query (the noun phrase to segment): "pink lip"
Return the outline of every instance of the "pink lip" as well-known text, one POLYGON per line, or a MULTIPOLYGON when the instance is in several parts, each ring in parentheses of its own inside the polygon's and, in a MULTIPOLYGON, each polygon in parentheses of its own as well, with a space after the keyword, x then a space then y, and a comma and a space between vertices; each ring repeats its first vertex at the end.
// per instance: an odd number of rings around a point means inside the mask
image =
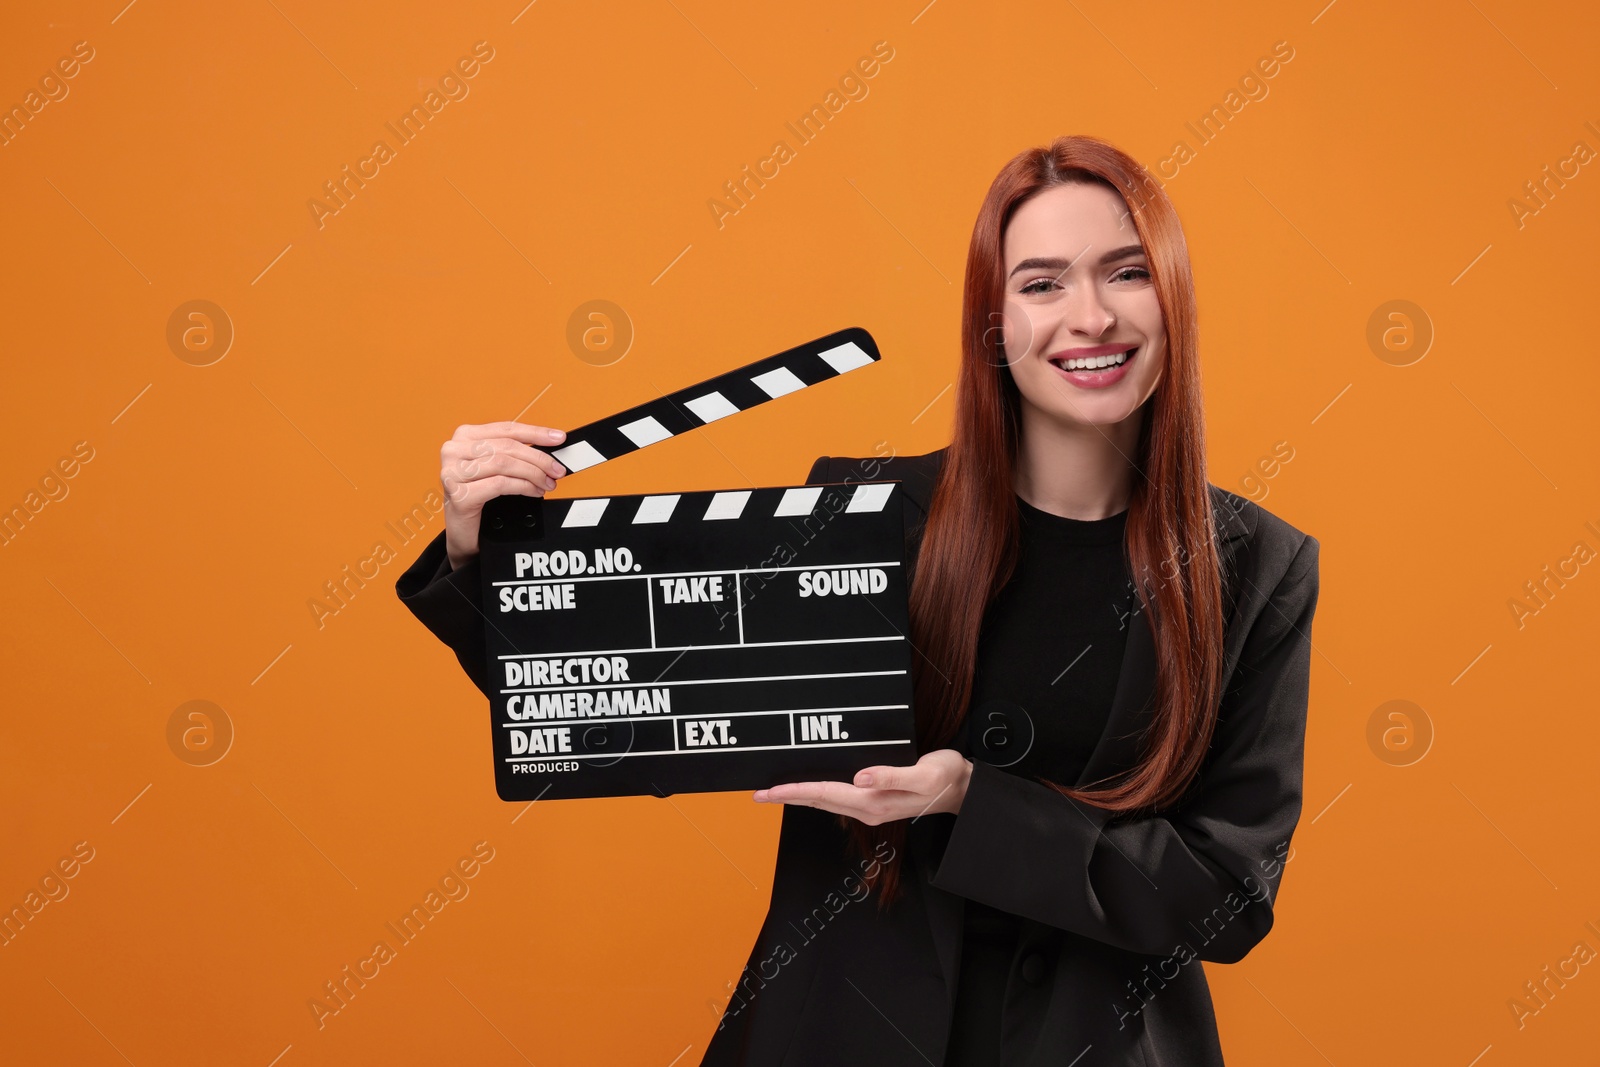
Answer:
POLYGON ((1110 387, 1122 379, 1138 357, 1138 346, 1127 344, 1111 344, 1065 350, 1047 357, 1047 361, 1086 358, 1126 352, 1131 353, 1123 363, 1113 368, 1085 371, 1068 371, 1053 362, 1049 363, 1057 373, 1076 386, 1087 389, 1097 389, 1110 387))

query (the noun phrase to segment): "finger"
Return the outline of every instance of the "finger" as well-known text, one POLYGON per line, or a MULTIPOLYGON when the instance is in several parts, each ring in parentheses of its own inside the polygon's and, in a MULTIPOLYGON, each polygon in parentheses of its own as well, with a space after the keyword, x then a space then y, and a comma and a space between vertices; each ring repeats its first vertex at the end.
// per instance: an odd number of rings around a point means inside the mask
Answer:
POLYGON ((544 488, 553 488, 554 480, 546 471, 524 460, 486 449, 482 455, 466 458, 449 458, 449 454, 443 459, 440 471, 440 481, 449 489, 453 490, 458 485, 497 475, 506 475, 522 477, 544 488))
POLYGON ((927 769, 919 765, 909 767, 876 766, 863 769, 855 776, 854 783, 857 787, 879 789, 891 789, 921 792, 929 785, 927 769))
POLYGON ((458 511, 468 513, 479 512, 488 501, 502 495, 522 495, 541 498, 545 491, 541 486, 521 479, 501 475, 467 482, 458 482, 451 486, 447 493, 447 503, 458 511))
POLYGON ((766 802, 779 803, 838 803, 857 804, 862 803, 864 791, 845 783, 829 782, 803 782, 781 784, 762 791, 766 796, 766 802))
POLYGON ((538 466, 553 477, 563 477, 568 473, 568 469, 550 453, 509 438, 505 438, 494 442, 495 447, 505 449, 508 453, 522 458, 538 466))
POLYGON ((441 473, 442 481, 451 476, 455 480, 465 482, 496 475, 506 475, 523 478, 547 490, 555 487, 556 475, 549 467, 559 465, 552 459, 545 457, 545 463, 536 462, 524 454, 510 451, 497 450, 484 456, 458 462, 444 467, 441 473))
POLYGON ((787 803, 793 801, 821 797, 820 783, 786 783, 758 791, 755 796, 759 801, 771 803, 787 803))
POLYGON ((449 441, 441 448, 441 461, 448 468, 453 468, 467 477, 472 477, 479 466, 493 456, 504 454, 517 457, 534 464, 552 477, 562 477, 568 470, 548 453, 508 438, 494 438, 467 442, 449 441))
POLYGON ((448 502, 459 511, 469 512, 480 509, 489 500, 502 495, 521 495, 540 497, 545 494, 542 487, 524 479, 501 475, 458 483, 447 491, 448 502))
POLYGON ((543 446, 560 443, 565 440, 565 432, 559 429, 510 421, 502 421, 484 424, 467 424, 458 426, 452 439, 462 441, 482 440, 486 438, 507 437, 530 445, 543 446))
POLYGON ((920 796, 899 791, 863 790, 846 783, 828 782, 791 783, 758 791, 755 796, 756 801, 806 806, 853 818, 868 825, 879 825, 892 819, 909 818, 919 813, 923 800, 920 796))
POLYGON ((498 454, 514 455, 537 465, 552 477, 561 477, 568 473, 566 467, 548 453, 510 438, 502 437, 460 441, 452 439, 441 448, 441 462, 448 467, 453 467, 470 477, 474 466, 498 454))

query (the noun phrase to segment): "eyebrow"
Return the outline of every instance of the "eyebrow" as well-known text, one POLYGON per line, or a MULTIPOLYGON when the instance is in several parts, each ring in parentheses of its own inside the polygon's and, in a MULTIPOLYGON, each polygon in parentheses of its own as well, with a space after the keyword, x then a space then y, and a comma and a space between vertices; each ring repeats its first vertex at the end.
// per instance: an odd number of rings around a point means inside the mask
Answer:
MULTIPOLYGON (((1052 269, 1065 272, 1075 261, 1059 257, 1036 257, 1023 260, 1011 271, 1008 277, 1025 270, 1034 269, 1052 269)), ((1098 263, 1103 264, 1145 253, 1141 244, 1132 244, 1108 251, 1099 258, 1098 263)))

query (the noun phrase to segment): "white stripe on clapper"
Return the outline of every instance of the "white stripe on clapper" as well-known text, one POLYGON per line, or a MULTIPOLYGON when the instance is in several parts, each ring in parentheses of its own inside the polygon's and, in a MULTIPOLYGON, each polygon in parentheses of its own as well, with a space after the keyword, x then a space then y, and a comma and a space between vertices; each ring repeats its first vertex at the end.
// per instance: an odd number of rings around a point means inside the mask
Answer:
POLYGON ((641 448, 673 436, 658 420, 650 415, 623 425, 617 428, 636 445, 641 448))
POLYGON ((769 397, 774 398, 805 388, 805 383, 785 366, 751 377, 750 381, 764 391, 769 397))
POLYGON ((740 517, 752 494, 750 490, 718 492, 714 495, 704 515, 702 520, 736 519, 740 517))
POLYGON ((646 496, 641 502, 632 522, 638 524, 664 523, 669 521, 680 498, 681 494, 646 496))
POLYGON ((579 471, 605 461, 607 457, 601 454, 593 445, 586 441, 580 441, 556 450, 552 454, 571 472, 579 471))
POLYGON ((850 513, 869 512, 878 512, 883 510, 893 490, 893 483, 874 483, 857 486, 845 510, 850 513))
POLYGON ((866 352, 853 342, 846 343, 819 353, 820 357, 832 366, 838 373, 842 374, 872 362, 871 358, 866 352))
POLYGON ((732 414, 736 414, 741 410, 730 402, 719 392, 714 391, 685 402, 686 407, 705 423, 709 423, 732 414))
POLYGON ((562 523, 562 527, 592 527, 597 525, 609 502, 609 498, 581 498, 573 500, 562 523))
POLYGON ((811 513, 822 490, 820 486, 790 488, 785 492, 773 514, 777 517, 807 515, 811 513))

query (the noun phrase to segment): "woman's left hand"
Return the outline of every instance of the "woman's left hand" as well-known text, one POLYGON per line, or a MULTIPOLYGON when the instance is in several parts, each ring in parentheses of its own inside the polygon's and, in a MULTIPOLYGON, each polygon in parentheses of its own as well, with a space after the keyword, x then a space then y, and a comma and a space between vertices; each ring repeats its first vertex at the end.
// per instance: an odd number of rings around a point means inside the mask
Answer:
POLYGON ((755 792, 753 798, 756 802, 802 804, 855 818, 870 826, 903 819, 912 819, 931 812, 959 813, 972 771, 972 762, 954 749, 941 749, 923 755, 915 765, 906 767, 872 766, 857 773, 853 784, 827 781, 783 784, 755 792))

